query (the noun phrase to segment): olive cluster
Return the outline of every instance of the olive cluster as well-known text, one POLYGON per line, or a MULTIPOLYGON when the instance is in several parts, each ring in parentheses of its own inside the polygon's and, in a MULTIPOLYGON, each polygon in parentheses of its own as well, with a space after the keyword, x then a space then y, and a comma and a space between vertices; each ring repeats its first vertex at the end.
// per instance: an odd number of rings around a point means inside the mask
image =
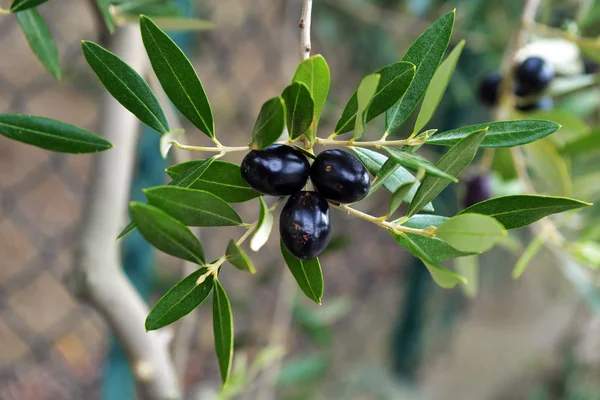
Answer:
POLYGON ((248 153, 241 164, 242 177, 253 189, 260 193, 275 196, 290 196, 283 209, 280 218, 280 233, 283 244, 290 253, 299 259, 306 260, 315 258, 325 249, 329 241, 331 229, 328 201, 340 204, 353 203, 363 198, 370 189, 370 178, 368 172, 359 160, 348 152, 336 149, 323 151, 316 158, 311 166, 308 160, 300 150, 286 145, 276 144, 261 150, 253 150, 248 153), (316 191, 303 191, 309 176, 316 191))
MULTIPOLYGON (((553 99, 549 96, 542 95, 556 75, 554 66, 540 57, 529 57, 514 69, 514 78, 515 84, 513 89, 516 96, 522 98, 517 105, 517 109, 521 111, 547 110, 553 108, 553 99)), ((479 98, 482 103, 489 106, 495 106, 499 100, 500 90, 500 85, 503 78, 498 72, 494 72, 487 75, 481 83, 479 89, 479 98)))

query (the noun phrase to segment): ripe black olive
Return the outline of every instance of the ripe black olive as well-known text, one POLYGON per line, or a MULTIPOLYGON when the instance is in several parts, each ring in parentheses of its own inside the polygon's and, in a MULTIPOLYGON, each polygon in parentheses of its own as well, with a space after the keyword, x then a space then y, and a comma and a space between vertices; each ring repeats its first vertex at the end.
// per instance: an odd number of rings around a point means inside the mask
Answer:
POLYGON ((308 178, 310 171, 310 164, 304 155, 298 150, 289 146, 276 144, 268 147, 263 150, 253 150, 248 153, 241 164, 241 169, 242 177, 250 187, 263 194, 278 196, 290 195, 297 192, 303 188, 308 178))
POLYGON ((537 99, 530 103, 518 105, 516 108, 520 111, 526 112, 535 111, 541 111, 550 110, 554 108, 554 102, 551 96, 544 96, 537 99))
POLYGON ((492 72, 487 75, 482 81, 479 87, 479 98, 481 103, 488 106, 493 106, 497 104, 499 95, 499 90, 502 79, 502 76, 497 72, 492 72))
POLYGON ((313 163, 310 173, 312 183, 318 192, 328 200, 338 203, 352 203, 361 199, 368 193, 370 186, 370 179, 368 171, 358 159, 349 153, 338 149, 334 149, 321 152, 313 163))
POLYGON ((527 95, 539 93, 548 87, 548 86, 555 76, 555 70, 552 64, 539 57, 529 57, 523 61, 516 71, 515 77, 519 85, 519 89, 522 95, 527 96, 527 95))
POLYGON ((288 251, 297 258, 303 260, 308 260, 317 257, 326 247, 329 241, 331 228, 330 226, 329 205, 325 198, 318 193, 313 191, 301 191, 289 197, 281 213, 280 220, 280 234, 282 242, 288 251))
POLYGON ((491 190, 489 182, 486 176, 478 175, 473 178, 466 183, 466 187, 465 196, 463 200, 464 209, 474 204, 487 200, 491 197, 491 190))

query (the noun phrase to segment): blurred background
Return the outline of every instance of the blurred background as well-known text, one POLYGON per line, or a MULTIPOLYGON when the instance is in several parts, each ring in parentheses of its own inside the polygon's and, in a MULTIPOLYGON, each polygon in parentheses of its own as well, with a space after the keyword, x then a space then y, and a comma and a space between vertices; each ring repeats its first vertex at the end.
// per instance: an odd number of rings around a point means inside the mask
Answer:
MULTIPOLYGON (((459 289, 443 291, 434 284, 425 268, 400 248, 386 232, 360 220, 334 212, 332 247, 321 257, 325 278, 324 305, 320 308, 295 293, 294 282, 280 278, 288 273, 279 253, 278 240, 273 238, 259 253, 250 254, 259 272, 251 278, 232 268, 224 268, 222 280, 228 285, 236 327, 236 365, 264 356, 264 370, 240 388, 240 399, 323 399, 600 400, 600 295, 594 269, 573 269, 553 253, 542 248, 519 281, 511 278, 511 270, 532 236, 527 229, 518 230, 506 244, 480 258, 479 293, 469 296, 459 289), (278 376, 275 386, 261 376, 278 376), (272 355, 285 348, 281 363, 272 355)), ((70 295, 64 276, 70 270, 93 155, 55 154, 0 137, 0 399, 15 400, 135 398, 125 359, 97 312, 70 295)), ((476 90, 485 75, 498 69, 508 41, 518 24, 523 2, 519 0, 314 0, 312 52, 325 55, 332 72, 332 85, 320 128, 323 136, 327 136, 362 76, 400 58, 415 38, 440 15, 457 7, 457 18, 451 46, 466 38, 467 44, 432 126, 441 130, 492 120, 491 111, 479 103, 476 90)), ((221 143, 232 145, 246 143, 262 102, 280 93, 290 80, 298 62, 297 37, 300 1, 284 0, 192 0, 178 2, 178 12, 213 21, 214 30, 173 35, 193 61, 211 102, 221 143)), ((56 82, 33 56, 15 18, 0 15, 0 112, 24 112, 62 120, 95 131, 99 126, 102 88, 81 55, 80 40, 101 40, 107 38, 89 1, 50 0, 40 7, 56 41, 64 71, 63 81, 56 82)), ((188 317, 194 319, 188 345, 184 388, 190 399, 215 398, 220 381, 212 339, 211 307, 204 305, 188 317)), ((124 268, 151 305, 181 277, 181 265, 164 254, 156 254, 134 233, 123 244, 124 268)), ((598 131, 600 95, 597 85, 560 97, 554 104, 561 124, 577 133, 598 131)), ((539 15, 543 22, 558 29, 578 19, 583 32, 592 38, 600 33, 598 1, 544 0, 539 15)), ((167 162, 158 155, 158 134, 145 129, 140 138, 131 198, 140 198, 142 188, 166 182, 167 162)), ((580 160, 566 159, 574 197, 591 202, 600 200, 598 155, 580 160)), ((199 233, 209 257, 222 255, 228 240, 238 233, 226 228, 199 233)), ((465 187, 455 184, 438 199, 436 210, 450 216, 460 209, 465 187)), ((388 196, 384 194, 368 198, 361 207, 375 215, 386 214, 388 196)), ((494 193, 508 193, 515 180, 494 172, 489 175, 494 193)), ((595 206, 587 215, 570 218, 565 224, 574 231, 600 214, 595 206)), ((553 171, 541 172, 535 182, 541 189, 558 178, 553 171)), ((242 217, 253 218, 258 211, 253 203, 239 206, 242 217)), ((206 143, 204 135, 190 128, 189 143, 206 143)))

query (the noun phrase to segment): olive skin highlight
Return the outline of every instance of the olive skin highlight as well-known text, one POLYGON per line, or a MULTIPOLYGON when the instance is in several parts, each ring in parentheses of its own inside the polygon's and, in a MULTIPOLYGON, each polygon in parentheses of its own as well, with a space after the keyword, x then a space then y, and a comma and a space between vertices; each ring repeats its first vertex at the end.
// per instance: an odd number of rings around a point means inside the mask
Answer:
POLYGON ((308 260, 317 257, 326 247, 330 238, 331 228, 329 210, 329 205, 326 199, 318 193, 313 191, 301 191, 289 197, 281 213, 280 220, 280 234, 282 242, 286 249, 295 257, 302 260, 308 260))
POLYGON ((353 203, 365 197, 370 188, 370 179, 368 171, 358 159, 349 153, 338 149, 334 149, 324 151, 319 154, 311 167, 310 175, 312 183, 318 192, 328 200, 338 203, 353 203))
POLYGON ((258 192, 263 194, 277 196, 284 196, 293 194, 301 190, 305 185, 310 173, 310 164, 304 155, 298 150, 286 145, 275 144, 262 150, 252 150, 245 157, 241 165, 241 175, 248 185, 258 192))

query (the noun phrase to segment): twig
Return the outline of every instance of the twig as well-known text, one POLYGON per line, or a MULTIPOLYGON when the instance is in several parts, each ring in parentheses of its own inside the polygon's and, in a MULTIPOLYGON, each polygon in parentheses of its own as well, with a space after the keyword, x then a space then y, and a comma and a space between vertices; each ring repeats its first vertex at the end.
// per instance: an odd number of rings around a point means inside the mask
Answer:
POLYGON ((303 2, 300 21, 299 20, 300 36, 300 56, 302 60, 304 60, 310 57, 311 49, 311 31, 312 9, 312 0, 303 0, 303 2))
MULTIPOLYGON (((69 288, 79 297, 85 300, 101 314, 115 334, 129 359, 140 392, 140 399, 181 399, 180 387, 168 349, 170 331, 146 333, 144 323, 148 311, 148 307, 124 274, 121 263, 119 242, 114 239, 125 221, 136 142, 139 121, 106 92, 103 98, 102 135, 116 146, 111 150, 94 156, 90 182, 81 229, 75 255, 74 267, 69 277, 69 288)), ((113 51, 122 57, 127 64, 142 73, 148 66, 138 27, 130 25, 121 28, 112 41, 113 51)))

